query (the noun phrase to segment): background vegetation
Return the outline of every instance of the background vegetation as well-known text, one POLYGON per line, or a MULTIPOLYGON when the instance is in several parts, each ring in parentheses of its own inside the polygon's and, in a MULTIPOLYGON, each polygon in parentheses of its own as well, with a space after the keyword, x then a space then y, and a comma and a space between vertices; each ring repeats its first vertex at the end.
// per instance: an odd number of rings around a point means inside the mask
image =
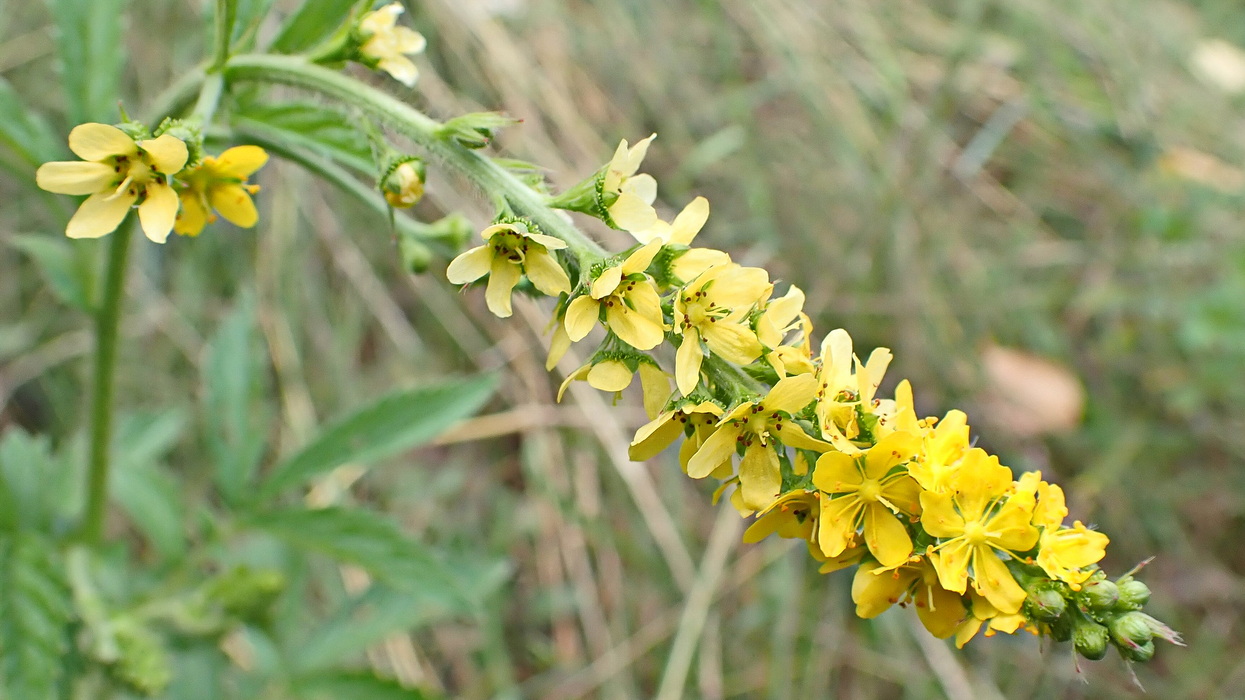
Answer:
MULTIPOLYGON (((890 379, 911 378, 926 413, 964 407, 981 442, 1017 470, 1038 469, 1067 490, 1073 514, 1113 536, 1105 568, 1115 576, 1148 556, 1154 612, 1184 633, 1189 649, 1165 648, 1137 674, 1153 697, 1228 698, 1243 684, 1245 487, 1245 238, 1241 234, 1244 62, 1213 40, 1245 46, 1245 26, 1233 2, 872 2, 421 0, 407 15, 430 42, 415 91, 384 83, 436 117, 494 108, 524 120, 502 136, 501 152, 546 166, 551 182, 567 187, 605 162, 618 139, 660 134, 645 168, 657 177, 668 214, 698 193, 714 205, 703 239, 804 288, 819 331, 846 326, 864 348, 885 344, 897 352, 890 379)), ((708 505, 709 485, 685 479, 673 458, 632 465, 624 447, 643 418, 636 395, 607 412, 609 398, 577 385, 559 406, 553 391, 577 358, 546 374, 542 314, 523 303, 509 322, 489 316, 481 293, 458 294, 443 281, 444 258, 416 276, 399 265, 388 221, 288 162, 261 171, 261 227, 249 232, 224 226, 160 247, 138 242, 124 320, 118 393, 123 414, 110 534, 125 575, 107 585, 121 599, 196 557, 278 569, 286 582, 267 631, 246 625, 209 644, 172 645, 176 676, 167 698, 364 696, 362 676, 341 673, 304 687, 294 680, 322 666, 369 668, 436 697, 648 697, 686 653, 688 697, 1133 697, 1137 692, 1118 658, 1076 667, 1067 648, 1041 649, 1032 637, 977 639, 962 653, 932 639, 902 612, 863 622, 853 616, 848 575, 822 576, 788 543, 738 544, 739 521, 708 505), (204 551, 205 533, 235 527, 212 481, 222 459, 221 434, 255 446, 267 466, 304 446, 322 424, 392 389, 495 370, 501 384, 480 415, 419 450, 340 467, 309 492, 311 504, 357 504, 388 515, 433 550, 470 603, 425 585, 421 567, 395 568, 387 581, 246 529, 204 551)), ((34 165, 64 152, 64 133, 82 119, 113 120, 116 96, 136 115, 207 52, 209 2, 0 2, 0 121, 4 121, 0 381, 7 430, 0 466, 42 465, 30 476, 73 500, 71 465, 79 458, 90 341, 87 318, 65 302, 90 291, 46 261, 71 250, 74 264, 89 267, 99 244, 45 250, 60 235, 71 204, 33 189, 34 165), (95 11, 90 42, 65 36, 66 16, 95 11), (54 457, 35 438, 12 438, 14 429, 49 435, 54 457), (108 36, 109 15, 124 10, 120 36, 108 36)), ((487 201, 433 166, 422 220, 462 211, 477 230, 492 216, 487 201)), ((257 33, 262 46, 301 3, 279 1, 257 33)), ((365 686, 377 697, 419 697, 380 683, 365 686)), ((9 669, 22 653, 2 644, 9 669)), ((9 619, 23 602, 5 593, 9 619)))

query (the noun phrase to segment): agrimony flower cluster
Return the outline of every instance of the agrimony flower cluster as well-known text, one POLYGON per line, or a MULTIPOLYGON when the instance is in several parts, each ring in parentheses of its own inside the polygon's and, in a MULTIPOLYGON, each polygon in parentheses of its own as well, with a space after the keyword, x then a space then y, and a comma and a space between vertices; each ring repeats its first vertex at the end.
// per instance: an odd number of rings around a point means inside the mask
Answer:
POLYGON ((464 284, 488 275, 487 306, 499 317, 511 315, 510 295, 526 276, 529 291, 556 297, 549 367, 599 325, 605 333, 590 361, 567 378, 610 392, 622 391, 638 372, 650 421, 638 430, 629 450, 633 460, 647 460, 682 439, 678 459, 689 477, 721 480, 714 499, 726 492, 741 516, 754 518, 743 539, 753 543, 772 535, 803 540, 825 573, 855 566, 852 594, 860 617, 872 618, 896 604, 913 606, 928 632, 963 645, 979 633, 1027 631, 1074 643, 1081 656, 1097 659, 1113 644, 1128 661, 1145 661, 1153 654, 1153 638, 1179 643, 1178 634, 1140 611, 1149 592, 1130 575, 1113 584, 1098 568, 1109 538, 1077 520, 1069 524, 1063 491, 1034 471, 1017 476, 995 456, 971 444, 967 416, 956 409, 939 418, 917 415, 909 382, 900 380, 892 397, 877 394, 893 355, 881 347, 861 361, 846 330, 834 329, 816 343, 803 292, 791 285, 778 297, 767 270, 735 264, 726 252, 692 246, 709 215, 709 202, 699 196, 669 223, 653 209, 658 183, 639 169, 653 136, 632 145, 623 140, 611 161, 592 177, 549 201, 552 206, 588 214, 634 236, 635 247, 601 259, 570 254, 563 242, 539 232, 532 222, 508 216, 484 231, 485 245, 462 254, 449 265, 449 281, 464 284), (1103 594, 1105 588, 1133 591, 1131 597, 1103 594))

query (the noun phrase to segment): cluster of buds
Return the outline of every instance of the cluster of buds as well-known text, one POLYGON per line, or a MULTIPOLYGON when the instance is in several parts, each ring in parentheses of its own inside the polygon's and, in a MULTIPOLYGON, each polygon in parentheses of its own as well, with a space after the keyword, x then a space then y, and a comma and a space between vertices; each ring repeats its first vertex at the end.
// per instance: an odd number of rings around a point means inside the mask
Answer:
POLYGON ((646 461, 682 438, 678 459, 689 477, 720 479, 714 502, 730 489, 729 501, 743 517, 754 518, 743 539, 754 543, 771 535, 804 540, 823 573, 856 566, 852 592, 859 616, 870 619, 896 604, 911 604, 930 633, 963 645, 979 633, 1026 631, 1073 643, 1080 655, 1096 660, 1113 644, 1127 661, 1148 661, 1156 638, 1179 644, 1179 635, 1141 611, 1149 591, 1129 574, 1112 584, 1098 568, 1109 538, 1077 520, 1069 524, 1063 491, 1034 471, 1017 476, 995 456, 972 446, 966 414, 954 409, 941 418, 917 415, 909 382, 901 380, 890 398, 877 393, 893 355, 881 347, 861 361, 846 330, 832 330, 816 346, 803 292, 792 285, 779 297, 766 269, 738 265, 724 252, 691 245, 710 214, 708 201, 698 197, 669 223, 655 212, 656 180, 638 170, 653 136, 632 146, 623 140, 610 163, 579 185, 549 200, 551 206, 588 214, 635 237, 634 248, 600 259, 569 251, 563 241, 541 233, 531 221, 505 218, 483 232, 487 244, 463 254, 449 265, 449 281, 462 284, 488 276, 488 307, 499 316, 510 316, 512 289, 556 296, 549 367, 599 325, 606 334, 591 360, 568 377, 610 392, 622 391, 639 373, 650 422, 639 429, 630 447, 631 458, 646 461))

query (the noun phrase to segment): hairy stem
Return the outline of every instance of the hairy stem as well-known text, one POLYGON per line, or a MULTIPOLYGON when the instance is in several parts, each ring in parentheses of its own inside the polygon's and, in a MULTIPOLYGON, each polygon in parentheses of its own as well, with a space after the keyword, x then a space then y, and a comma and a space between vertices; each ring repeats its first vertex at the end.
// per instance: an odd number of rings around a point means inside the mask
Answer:
POLYGON ((103 296, 95 314, 95 361, 92 386, 91 422, 87 484, 87 501, 80 532, 81 539, 88 545, 96 545, 101 541, 107 503, 113 414, 114 381, 120 309, 132 232, 132 215, 110 237, 107 268, 103 296))
POLYGON ((246 80, 290 85, 315 91, 361 109, 382 120, 472 181, 485 192, 501 195, 517 213, 529 217, 546 233, 562 239, 581 262, 588 263, 606 255, 603 249, 544 203, 542 196, 485 156, 442 136, 440 123, 393 97, 341 73, 312 64, 299 57, 248 54, 232 57, 224 67, 227 80, 246 80))

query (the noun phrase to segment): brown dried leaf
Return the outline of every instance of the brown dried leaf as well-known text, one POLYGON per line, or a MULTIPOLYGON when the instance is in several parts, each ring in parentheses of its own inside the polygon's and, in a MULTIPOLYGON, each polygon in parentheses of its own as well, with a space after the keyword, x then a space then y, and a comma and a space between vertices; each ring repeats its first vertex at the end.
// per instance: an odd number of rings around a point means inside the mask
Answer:
POLYGON ((1084 408, 1085 392, 1078 378, 1067 368, 1050 360, 1026 352, 989 344, 982 352, 981 358, 984 372, 985 384, 980 401, 985 410, 984 418, 997 427, 1020 437, 1032 437, 1071 430, 1079 423, 1084 408))

